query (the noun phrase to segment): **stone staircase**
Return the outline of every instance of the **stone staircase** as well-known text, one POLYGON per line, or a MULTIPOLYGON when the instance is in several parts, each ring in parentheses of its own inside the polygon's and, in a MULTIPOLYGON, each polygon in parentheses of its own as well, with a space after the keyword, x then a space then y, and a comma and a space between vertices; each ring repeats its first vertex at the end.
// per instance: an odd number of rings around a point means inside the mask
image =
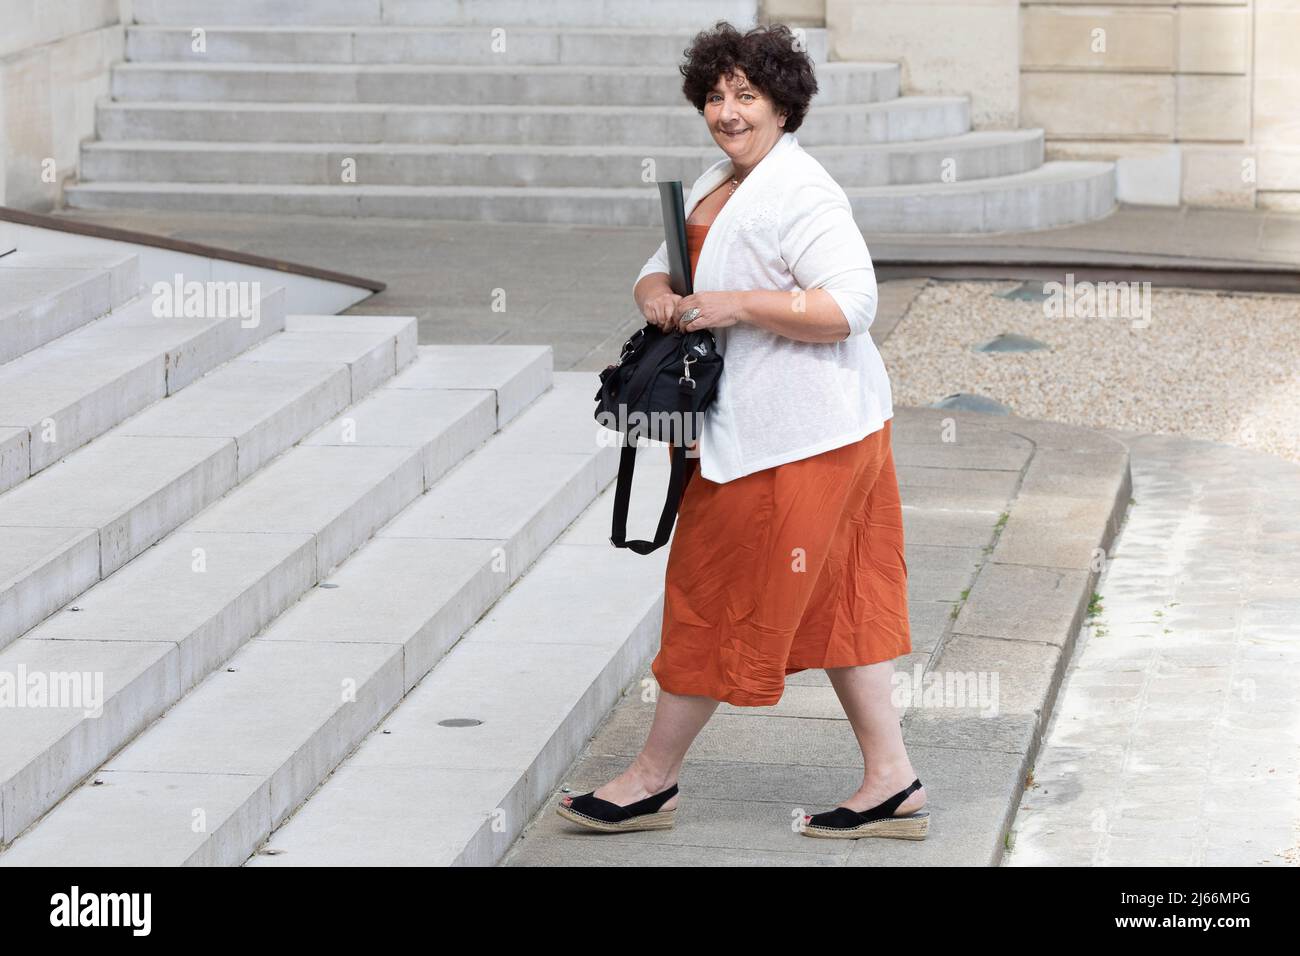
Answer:
MULTIPOLYGON (((0 495, 0 830, 0 864, 241 864, 346 759, 396 708, 429 762, 484 784, 467 804, 462 787, 420 790, 449 827, 440 851, 447 860, 495 861, 572 759, 656 638, 665 550, 648 559, 609 546, 608 525, 618 452, 592 418, 593 373, 553 373, 549 346, 417 346, 413 317, 284 314, 282 289, 267 292, 258 328, 238 328, 238 319, 153 319, 134 255, 23 253, 0 256, 0 330, 11 360, 0 365, 6 488, 0 495), (473 806, 493 799, 509 808, 511 832, 473 806), (469 729, 440 724, 444 714, 483 721, 469 729), (8 412, 19 390, 29 398, 22 414, 8 412), (104 369, 71 374, 94 357, 104 369)), ((651 527, 667 481, 667 456, 645 451, 637 477, 633 528, 651 527)), ((329 818, 329 826, 356 842, 377 830, 392 845, 403 831, 346 814, 329 818)))
MULTIPOLYGON (((654 161, 654 178, 691 181, 721 155, 697 112, 682 100, 677 64, 693 33, 724 17, 742 28, 756 22, 758 0, 697 0, 671 3, 479 0, 472 4, 438 0, 233 2, 140 0, 127 33, 127 61, 114 69, 111 100, 98 105, 98 140, 83 146, 79 183, 66 189, 68 205, 89 210, 122 207, 635 226, 659 224, 658 193, 642 180, 647 158, 654 161), (205 51, 192 50, 195 28, 204 29, 205 51)), ((1043 130, 972 131, 966 97, 901 95, 898 64, 828 61, 825 29, 805 31, 821 89, 797 137, 844 187, 864 232, 986 232, 1045 228, 1104 217, 1115 205, 1115 168, 1108 162, 1043 162, 1043 130)))

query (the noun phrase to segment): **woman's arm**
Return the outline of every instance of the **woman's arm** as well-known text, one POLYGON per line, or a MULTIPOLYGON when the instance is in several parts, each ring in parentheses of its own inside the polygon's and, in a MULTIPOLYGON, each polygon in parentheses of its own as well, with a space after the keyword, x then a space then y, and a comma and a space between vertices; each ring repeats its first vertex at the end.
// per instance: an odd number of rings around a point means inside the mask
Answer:
MULTIPOLYGON (((855 221, 851 206, 841 187, 822 171, 818 176, 803 181, 783 194, 779 244, 781 256, 799 289, 808 290, 807 320, 832 309, 824 298, 832 299, 850 335, 865 334, 874 320, 878 301, 878 290, 872 261, 862 233, 855 221), (814 291, 822 301, 821 311, 812 302, 814 291)), ((828 341, 838 341, 848 336, 841 334, 828 341)))
POLYGON ((815 342, 832 342, 845 340, 851 332, 849 323, 833 296, 824 287, 808 290, 795 290, 788 292, 772 290, 758 290, 736 293, 740 300, 738 321, 745 322, 798 341, 815 342))

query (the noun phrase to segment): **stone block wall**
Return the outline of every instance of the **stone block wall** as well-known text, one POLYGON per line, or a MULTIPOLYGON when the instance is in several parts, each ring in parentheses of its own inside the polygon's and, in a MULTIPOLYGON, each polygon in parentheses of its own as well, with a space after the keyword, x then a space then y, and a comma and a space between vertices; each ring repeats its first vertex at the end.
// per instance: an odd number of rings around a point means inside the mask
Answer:
POLYGON ((1121 199, 1134 202, 1252 208, 1257 204, 1258 168, 1252 124, 1252 42, 1256 0, 1211 0, 1195 3, 1112 2, 1093 5, 1065 0, 1023 0, 1021 30, 1021 124, 1046 129, 1048 159, 1116 159, 1121 199))
POLYGON ((58 202, 63 182, 74 176, 81 142, 93 136, 96 99, 109 93, 111 64, 123 58, 124 32, 121 24, 129 17, 129 0, 0 0, 0 204, 35 211, 47 211, 58 202))
POLYGON ((1121 201, 1300 211, 1300 0, 1109 0, 766 0, 764 14, 814 25, 822 11, 833 59, 901 60, 904 94, 968 94, 972 100, 972 124, 976 129, 1042 126, 1046 133, 1046 158, 1116 160, 1121 201))

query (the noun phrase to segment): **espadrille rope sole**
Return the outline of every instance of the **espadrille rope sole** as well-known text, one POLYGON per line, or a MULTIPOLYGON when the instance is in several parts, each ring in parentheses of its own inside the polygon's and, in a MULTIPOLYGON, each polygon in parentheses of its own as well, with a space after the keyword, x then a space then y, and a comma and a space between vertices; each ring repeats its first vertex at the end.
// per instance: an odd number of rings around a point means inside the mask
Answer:
POLYGON ((909 815, 885 818, 868 822, 849 828, 824 827, 805 823, 801 831, 804 835, 817 838, 852 839, 871 837, 880 837, 919 840, 925 839, 928 829, 929 811, 919 811, 909 815))
POLYGON ((561 803, 556 806, 557 813, 562 817, 585 827, 605 832, 627 832, 641 830, 666 829, 673 827, 675 822, 675 810, 663 810, 653 813, 636 816, 626 820, 617 822, 604 821, 572 809, 561 803))

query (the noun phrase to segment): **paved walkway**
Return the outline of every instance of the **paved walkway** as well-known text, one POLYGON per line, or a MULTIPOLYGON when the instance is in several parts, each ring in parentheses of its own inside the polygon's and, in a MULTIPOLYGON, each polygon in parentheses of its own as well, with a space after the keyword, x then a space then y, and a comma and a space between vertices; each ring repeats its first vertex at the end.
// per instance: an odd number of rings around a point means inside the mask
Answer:
POLYGON ((913 236, 883 233, 867 239, 871 248, 893 256, 910 255, 917 251, 938 258, 994 248, 1001 253, 1019 248, 1035 251, 1084 250, 1112 256, 1132 256, 1136 262, 1153 262, 1168 256, 1259 264, 1300 265, 1300 215, 1277 212, 1178 207, 1122 205, 1111 216, 1081 225, 1024 233, 1009 233, 975 237, 913 236))
POLYGON ((1300 465, 1222 444, 1173 437, 1109 431, 1130 447, 1134 502, 1098 589, 1103 607, 1081 636, 1016 821, 1007 865, 1300 865, 1300 604, 1300 465))

